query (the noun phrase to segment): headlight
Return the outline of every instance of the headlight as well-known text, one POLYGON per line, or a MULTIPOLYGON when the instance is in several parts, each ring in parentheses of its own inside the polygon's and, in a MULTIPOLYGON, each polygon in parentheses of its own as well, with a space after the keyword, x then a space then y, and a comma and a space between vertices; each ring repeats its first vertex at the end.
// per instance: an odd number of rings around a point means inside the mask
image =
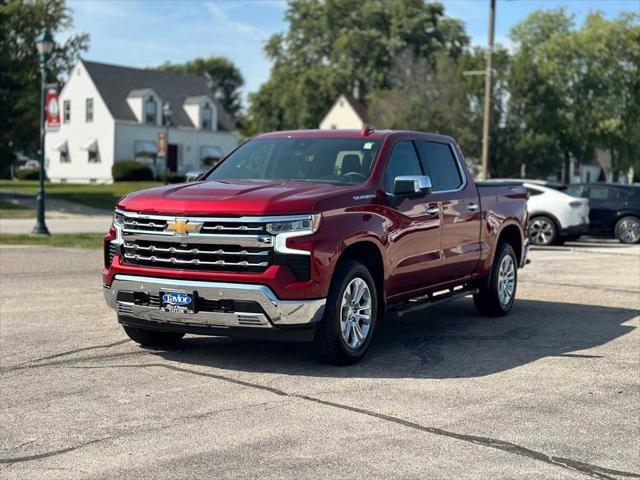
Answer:
POLYGON ((301 234, 310 234, 316 232, 319 226, 321 216, 319 214, 290 220, 268 223, 266 227, 267 232, 276 235, 284 233, 291 233, 295 232, 301 234))
POLYGON ((311 255, 309 251, 291 248, 287 244, 287 240, 294 237, 309 235, 317 231, 320 225, 321 215, 316 214, 307 216, 295 217, 289 220, 285 220, 268 223, 266 226, 266 230, 275 236, 274 248, 276 252, 283 254, 311 255))
POLYGON ((113 225, 118 227, 122 227, 124 223, 124 217, 121 213, 115 212, 114 212, 112 221, 113 225))

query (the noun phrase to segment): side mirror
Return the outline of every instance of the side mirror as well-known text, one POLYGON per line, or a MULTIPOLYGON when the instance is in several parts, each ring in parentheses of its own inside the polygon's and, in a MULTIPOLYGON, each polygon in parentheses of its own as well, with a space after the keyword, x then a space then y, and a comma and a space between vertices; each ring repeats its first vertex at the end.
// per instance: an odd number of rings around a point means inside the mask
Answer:
POLYGON ((399 176, 395 178, 393 192, 394 195, 403 195, 430 194, 432 191, 432 184, 429 176, 399 176))

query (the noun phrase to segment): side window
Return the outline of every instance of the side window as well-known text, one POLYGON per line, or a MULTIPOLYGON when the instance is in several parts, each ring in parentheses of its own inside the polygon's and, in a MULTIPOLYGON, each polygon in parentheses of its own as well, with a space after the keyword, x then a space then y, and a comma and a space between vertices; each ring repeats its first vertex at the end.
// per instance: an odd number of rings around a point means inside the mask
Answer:
POLYGON ((394 181, 397 176, 410 175, 422 175, 422 173, 417 155, 411 141, 403 141, 397 143, 394 147, 390 156, 386 169, 384 186, 386 192, 392 192, 394 181))
POLYGON ((543 192, 539 190, 533 188, 527 187, 525 187, 530 196, 533 196, 542 194, 543 192))
POLYGON ((586 190, 584 186, 578 185, 571 185, 567 187, 566 192, 567 193, 574 196, 579 197, 586 197, 586 190))
POLYGON ((589 187, 589 191, 588 198, 594 200, 609 200, 609 189, 605 187, 600 187, 592 186, 589 187))
POLYGON ((449 145, 441 143, 423 141, 419 142, 422 155, 423 169, 431 178, 434 192, 442 191, 455 190, 459 188, 463 183, 463 179, 456 160, 449 145))

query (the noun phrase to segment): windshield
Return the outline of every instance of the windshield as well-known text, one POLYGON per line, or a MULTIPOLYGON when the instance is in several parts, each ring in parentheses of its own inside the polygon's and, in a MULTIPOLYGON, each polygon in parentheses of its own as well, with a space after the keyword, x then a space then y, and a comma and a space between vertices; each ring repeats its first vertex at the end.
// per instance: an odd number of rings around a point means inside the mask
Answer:
POLYGON ((361 184, 368 178, 382 141, 356 138, 278 138, 252 140, 241 146, 221 163, 218 167, 207 176, 205 180, 289 180, 336 183, 341 184, 361 184))

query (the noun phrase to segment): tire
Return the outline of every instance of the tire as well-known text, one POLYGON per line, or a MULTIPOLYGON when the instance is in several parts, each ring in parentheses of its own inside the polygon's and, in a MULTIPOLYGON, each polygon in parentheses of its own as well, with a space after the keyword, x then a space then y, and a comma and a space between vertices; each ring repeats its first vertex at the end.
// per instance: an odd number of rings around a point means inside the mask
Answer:
POLYGON ((321 361, 336 365, 349 365, 357 363, 366 353, 373 337, 378 318, 378 293, 372 276, 367 268, 361 263, 351 259, 344 259, 338 265, 334 273, 323 317, 316 330, 314 341, 314 352, 321 361), (361 308, 360 313, 353 309, 349 302, 353 294, 358 295, 361 287, 363 292, 357 305, 361 308), (355 319, 359 313, 366 315, 368 310, 369 324, 362 318, 355 319), (359 338, 358 332, 364 335, 363 340, 359 338))
POLYGON ((640 218, 633 216, 625 216, 618 220, 614 230, 616 238, 622 243, 629 244, 640 243, 640 218))
POLYGON ((171 332, 165 332, 153 330, 148 330, 130 326, 123 325, 123 329, 130 339, 139 344, 146 347, 157 348, 174 348, 178 346, 184 334, 171 332))
POLYGON ((527 231, 531 243, 535 245, 544 246, 552 245, 558 241, 558 229, 555 223, 550 217, 540 215, 530 219, 527 231))
POLYGON ((514 249, 509 243, 499 243, 489 278, 486 284, 480 288, 479 292, 473 296, 475 306, 478 313, 485 316, 501 317, 507 315, 512 308, 515 300, 517 285, 517 268, 518 264, 514 249), (507 288, 507 293, 501 295, 501 288, 507 288), (511 278, 511 288, 507 287, 509 278, 511 278), (508 272, 513 272, 509 276, 508 272))

